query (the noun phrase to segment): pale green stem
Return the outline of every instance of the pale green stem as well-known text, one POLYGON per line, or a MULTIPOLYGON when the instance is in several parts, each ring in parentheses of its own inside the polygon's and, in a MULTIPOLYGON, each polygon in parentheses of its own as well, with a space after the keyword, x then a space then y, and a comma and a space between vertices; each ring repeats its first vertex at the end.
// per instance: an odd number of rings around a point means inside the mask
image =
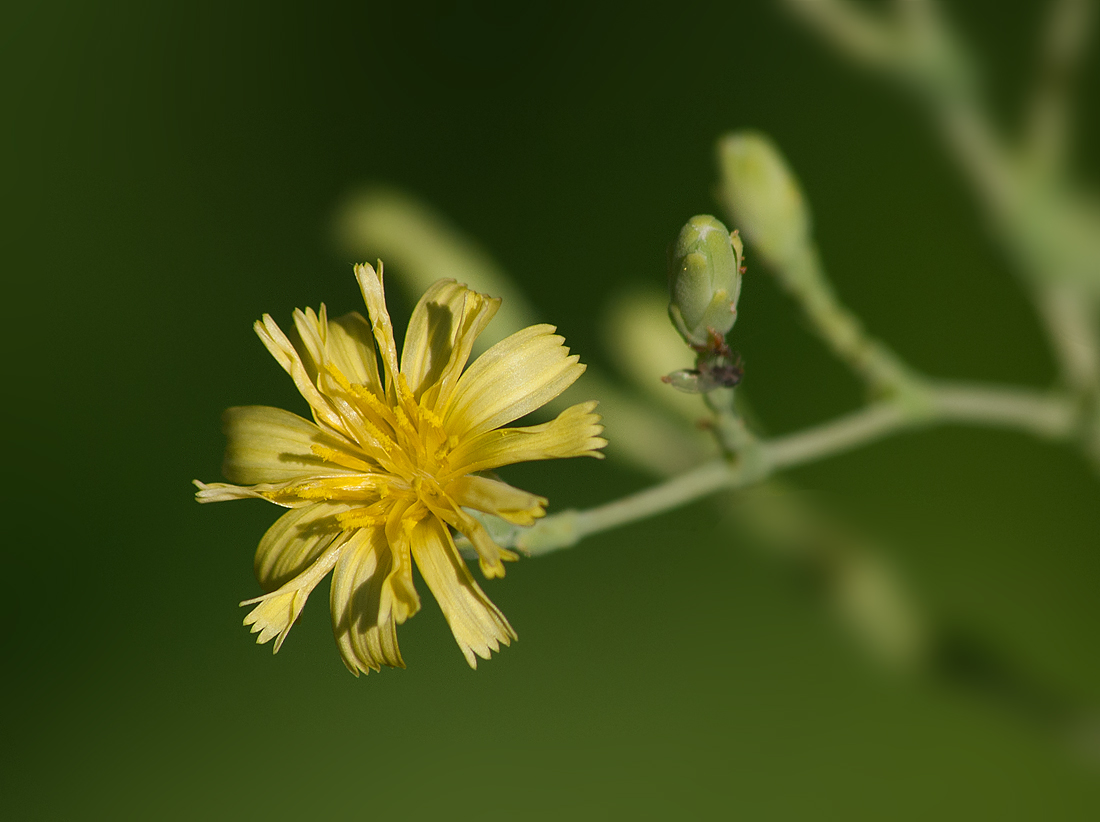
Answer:
POLYGON ((1047 439, 1069 439, 1077 434, 1079 422, 1075 397, 1066 393, 1041 391, 1003 386, 978 386, 968 383, 938 382, 931 393, 934 410, 933 419, 951 422, 968 423, 1021 430, 1047 439))
POLYGON ((882 72, 907 75, 919 88, 954 157, 975 188, 1009 254, 1029 277, 1038 309, 1066 384, 1094 401, 1100 377, 1100 335, 1097 331, 1095 285, 1067 284, 1071 278, 1062 269, 1068 259, 1078 265, 1095 257, 1095 237, 1085 230, 1078 239, 1061 240, 1058 255, 1044 246, 1036 246, 1035 226, 1061 226, 1084 217, 1076 202, 1068 200, 1060 184, 1068 140, 1070 81, 1083 53, 1095 9, 1095 0, 1053 0, 1049 24, 1043 35, 1042 55, 1026 131, 1019 150, 995 130, 970 84, 949 85, 940 81, 950 73, 949 61, 966 61, 969 57, 957 46, 955 36, 931 0, 920 0, 921 14, 910 14, 902 3, 896 16, 871 14, 844 0, 786 0, 787 5, 845 53, 882 72), (924 44, 916 50, 889 47, 896 42, 924 44), (922 52, 932 59, 912 60, 913 55, 922 52))
POLYGON ((882 401, 842 417, 796 433, 754 442, 760 461, 752 465, 717 459, 645 490, 604 505, 581 511, 570 510, 546 517, 530 528, 513 527, 498 535, 505 547, 515 547, 534 556, 572 546, 584 537, 658 515, 715 492, 751 484, 782 469, 828 457, 914 427, 953 422, 1001 427, 1023 431, 1047 438, 1066 439, 1077 433, 1077 418, 1074 400, 1069 395, 1003 387, 943 382, 928 385, 924 402, 917 406, 897 400, 882 401))
MULTIPOLYGON (((742 472, 736 466, 732 466, 723 460, 713 460, 688 472, 637 493, 592 509, 575 512, 573 519, 574 534, 576 539, 651 517, 672 510, 723 488, 735 487, 741 483, 742 472)), ((551 549, 543 547, 540 553, 551 549)))
POLYGON ((1097 326, 1097 308, 1090 296, 1076 283, 1038 283, 1033 290, 1036 306, 1047 330, 1051 344, 1061 368, 1063 379, 1068 386, 1086 396, 1096 394, 1100 389, 1100 330, 1097 326))
POLYGON ((807 246, 803 251, 788 262, 777 267, 776 273, 781 284, 798 302, 819 335, 829 346, 836 355, 873 387, 878 394, 920 394, 919 378, 888 346, 868 334, 856 316, 840 302, 823 270, 819 254, 814 246, 807 246))
POLYGON ((869 405, 859 410, 830 421, 793 434, 777 437, 762 445, 771 471, 823 458, 873 442, 912 424, 916 421, 907 416, 903 406, 894 401, 885 401, 869 405))
POLYGON ((1040 50, 1039 69, 1026 125, 1026 142, 1030 160, 1037 174, 1052 177, 1061 176, 1068 152, 1072 111, 1069 101, 1074 76, 1082 60, 1091 31, 1095 8, 1095 0, 1053 0, 1050 4, 1049 15, 1040 50))
POLYGON ((704 402, 714 415, 714 432, 722 450, 728 457, 743 456, 756 447, 758 439, 749 429, 735 407, 735 391, 731 388, 719 388, 703 394, 704 402))

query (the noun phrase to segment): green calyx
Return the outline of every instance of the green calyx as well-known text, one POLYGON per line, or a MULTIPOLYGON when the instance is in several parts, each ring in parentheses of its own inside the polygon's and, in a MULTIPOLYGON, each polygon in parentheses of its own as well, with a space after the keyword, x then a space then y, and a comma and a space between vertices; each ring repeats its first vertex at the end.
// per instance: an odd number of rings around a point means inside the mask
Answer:
POLYGON ((713 216, 701 215, 690 219, 680 232, 671 255, 669 275, 670 298, 669 313, 675 327, 688 343, 703 348, 714 335, 724 337, 735 323, 737 302, 741 285, 742 243, 736 232, 731 235, 725 226, 713 216))

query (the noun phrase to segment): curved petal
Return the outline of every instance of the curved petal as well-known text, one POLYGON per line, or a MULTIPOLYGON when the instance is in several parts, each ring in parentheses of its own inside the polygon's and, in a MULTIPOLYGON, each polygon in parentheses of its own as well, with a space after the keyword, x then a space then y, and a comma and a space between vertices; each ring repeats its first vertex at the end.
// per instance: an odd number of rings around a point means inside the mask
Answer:
POLYGON ((499 545, 492 537, 485 526, 460 506, 452 504, 451 506, 433 508, 432 512, 444 523, 454 528, 469 540, 478 555, 479 566, 485 578, 499 578, 505 575, 504 561, 517 561, 518 554, 499 545))
POLYGON ((296 346, 308 375, 322 393, 331 399, 334 394, 348 393, 349 384, 365 385, 378 398, 383 396, 370 325, 360 314, 353 312, 333 321, 328 321, 326 307, 322 304, 319 311, 315 312, 310 308, 295 311, 293 315, 299 342, 296 346))
POLYGON ((316 503, 300 508, 295 508, 284 514, 268 529, 259 543, 254 560, 254 570, 258 581, 265 590, 271 591, 302 573, 343 534, 336 518, 339 513, 349 510, 350 506, 326 503, 316 503))
POLYGON ((355 274, 359 283, 368 311, 371 327, 384 366, 386 394, 391 397, 396 390, 395 385, 399 370, 396 345, 394 338, 392 322, 386 305, 383 284, 383 268, 380 260, 376 269, 367 263, 355 265, 355 274))
POLYGON ((224 483, 204 483, 195 479, 193 483, 199 490, 195 493, 196 501, 201 504, 246 499, 261 499, 288 508, 297 508, 314 503, 314 500, 305 500, 295 495, 291 489, 295 484, 294 480, 280 483, 262 483, 249 486, 243 486, 224 483))
POLYGON ((604 457, 600 451, 608 442, 600 436, 603 430, 598 414, 592 412, 598 403, 592 401, 571 406, 550 422, 534 426, 492 430, 462 442, 449 456, 447 477, 459 476, 521 462, 581 456, 604 457))
POLYGON ((459 379, 453 400, 444 415, 445 426, 450 433, 460 438, 475 436, 510 422, 540 407, 558 395, 576 380, 585 369, 563 344, 564 339, 554 333, 555 327, 548 325, 535 325, 517 332, 484 352, 459 379))
POLYGON ((401 368, 415 399, 430 407, 437 407, 440 395, 449 396, 468 358, 475 340, 491 319, 500 305, 500 299, 492 299, 452 280, 438 280, 424 294, 412 313, 401 356, 401 368))
POLYGON ((476 669, 477 657, 486 659, 503 644, 507 645, 517 636, 505 617, 485 595, 474 581, 456 548, 448 530, 434 517, 428 517, 417 524, 410 537, 412 555, 425 582, 438 602, 457 642, 470 666, 476 669))
POLYGON ((359 312, 351 312, 329 322, 326 351, 337 367, 354 383, 370 386, 380 398, 383 392, 370 324, 359 312))
POLYGON ((387 578, 386 583, 393 599, 394 618, 399 625, 417 613, 422 605, 413 581, 413 563, 409 541, 409 527, 406 515, 413 503, 405 501, 394 504, 387 517, 385 528, 385 537, 392 555, 393 569, 387 578))
POLYGON ((346 438, 323 429, 314 423, 288 411, 268 406, 246 406, 227 408, 222 417, 227 443, 222 469, 225 476, 233 482, 245 484, 282 482, 302 477, 347 474, 349 469, 331 458, 327 460, 318 454, 342 454, 365 466, 366 455, 346 438))
POLYGON ((240 605, 256 605, 244 619, 244 626, 252 625, 251 633, 258 633, 257 644, 263 644, 275 638, 274 652, 277 653, 293 625, 303 609, 312 590, 331 569, 339 558, 344 540, 340 539, 335 542, 303 572, 274 591, 253 599, 242 601, 240 605))
POLYGON ((361 529, 349 540, 334 569, 331 590, 331 612, 334 635, 344 663, 353 674, 379 670, 382 665, 405 667, 397 642, 392 585, 386 584, 393 568, 392 558, 383 529, 361 529))
POLYGON ((319 373, 323 371, 326 358, 324 352, 328 324, 326 307, 323 303, 317 313, 311 308, 293 310, 292 317, 297 335, 297 341, 291 335, 287 336, 293 343, 311 382, 317 385, 319 373))
POLYGON ((264 314, 262 319, 254 324, 254 328, 264 345, 280 365, 291 377, 299 391, 310 406, 316 421, 322 422, 330 428, 347 435, 352 435, 343 420, 328 398, 324 396, 314 383, 316 373, 312 363, 308 364, 302 360, 301 354, 279 327, 270 315, 264 314))
POLYGON ((546 498, 523 491, 501 481, 475 476, 464 476, 450 483, 447 488, 447 494, 461 506, 497 516, 512 524, 523 526, 533 525, 537 519, 545 515, 546 498))

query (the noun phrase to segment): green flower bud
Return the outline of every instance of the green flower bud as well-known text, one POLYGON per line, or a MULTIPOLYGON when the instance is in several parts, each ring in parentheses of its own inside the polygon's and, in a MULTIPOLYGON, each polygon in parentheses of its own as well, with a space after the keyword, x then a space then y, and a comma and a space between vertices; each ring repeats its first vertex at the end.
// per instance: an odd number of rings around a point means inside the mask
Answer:
POLYGON ((772 266, 781 267, 798 257, 809 246, 811 225, 810 213, 797 181, 777 147, 763 134, 741 132, 725 136, 718 142, 718 158, 720 177, 719 197, 729 216, 756 251, 772 266))
POLYGON ((712 216, 702 215, 691 218, 680 232, 671 256, 669 277, 670 295, 669 314, 678 331, 690 345, 707 346, 712 332, 723 338, 736 321, 736 306, 740 290, 742 245, 739 236, 730 234, 724 225, 712 216))

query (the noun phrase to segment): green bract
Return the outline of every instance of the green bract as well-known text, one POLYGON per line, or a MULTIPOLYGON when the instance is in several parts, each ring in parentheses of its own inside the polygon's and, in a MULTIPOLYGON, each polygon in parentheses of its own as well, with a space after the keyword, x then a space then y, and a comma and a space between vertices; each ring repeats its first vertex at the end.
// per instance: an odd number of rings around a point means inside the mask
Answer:
POLYGON ((726 212, 735 222, 754 250, 760 253, 770 265, 779 267, 789 262, 805 250, 810 238, 810 215, 798 183, 779 150, 766 136, 750 132, 741 132, 724 136, 718 143, 718 158, 720 177, 719 196, 726 208, 726 212))
POLYGON ((730 331, 736 319, 736 306, 741 284, 741 266, 742 246, 738 235, 731 235, 723 224, 711 215, 702 215, 691 218, 681 231, 672 252, 669 275, 670 295, 669 314, 678 331, 688 343, 697 346, 706 346, 712 331, 722 337, 730 331))

